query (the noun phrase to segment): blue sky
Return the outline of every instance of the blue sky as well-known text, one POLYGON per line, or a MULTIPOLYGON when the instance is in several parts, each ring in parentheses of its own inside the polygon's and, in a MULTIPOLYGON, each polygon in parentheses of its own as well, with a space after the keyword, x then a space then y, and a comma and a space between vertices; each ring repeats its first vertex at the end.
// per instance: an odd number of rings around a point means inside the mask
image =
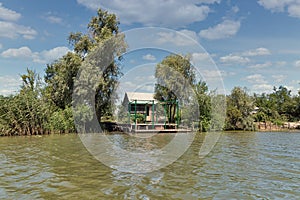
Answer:
POLYGON ((169 52, 190 53, 192 62, 199 66, 200 78, 210 83, 212 88, 217 87, 213 83, 217 75, 221 73, 225 88, 228 92, 235 86, 247 87, 250 92, 272 92, 273 86, 286 86, 295 93, 300 89, 300 0, 251 0, 247 1, 229 0, 132 0, 123 1, 117 0, 71 0, 65 1, 51 0, 0 0, 0 94, 6 95, 15 92, 21 83, 18 75, 25 73, 27 67, 35 70, 43 76, 46 64, 54 61, 71 49, 67 40, 69 33, 78 31, 86 32, 86 26, 90 18, 95 15, 98 7, 106 9, 117 14, 121 23, 120 28, 125 33, 129 46, 129 51, 124 57, 123 69, 125 73, 122 83, 128 87, 135 87, 144 81, 153 82, 153 71, 146 72, 148 68, 154 69, 156 63, 160 61, 169 52), (148 27, 155 27, 155 37, 150 37, 148 27), (217 66, 211 67, 204 61, 209 54, 211 63, 217 66), (134 73, 130 69, 138 67, 142 73, 134 73), (147 36, 149 40, 147 45, 142 44, 147 36), (145 28, 143 32, 134 28, 145 28), (148 45, 156 41, 158 45, 148 45), (141 74, 148 78, 143 78, 141 74))

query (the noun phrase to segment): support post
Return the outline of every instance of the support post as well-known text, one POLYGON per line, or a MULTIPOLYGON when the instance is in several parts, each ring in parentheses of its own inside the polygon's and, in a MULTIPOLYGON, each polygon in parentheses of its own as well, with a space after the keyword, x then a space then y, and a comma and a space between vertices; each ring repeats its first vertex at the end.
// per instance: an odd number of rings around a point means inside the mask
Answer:
POLYGON ((128 124, 131 124, 131 102, 129 102, 128 105, 128 113, 127 111, 128 117, 128 124))
POLYGON ((135 123, 134 121, 135 125, 135 132, 137 129, 137 100, 135 100, 135 108, 134 119, 135 123))
POLYGON ((154 100, 152 100, 152 129, 154 129, 154 100))
POLYGON ((166 129, 167 117, 166 103, 165 101, 164 103, 164 110, 165 118, 164 129, 166 129))
POLYGON ((177 125, 177 130, 179 126, 179 105, 177 100, 176 102, 176 119, 177 123, 176 121, 177 125))
POLYGON ((146 124, 147 120, 147 111, 148 103, 146 103, 144 108, 145 114, 144 112, 145 122, 146 124))

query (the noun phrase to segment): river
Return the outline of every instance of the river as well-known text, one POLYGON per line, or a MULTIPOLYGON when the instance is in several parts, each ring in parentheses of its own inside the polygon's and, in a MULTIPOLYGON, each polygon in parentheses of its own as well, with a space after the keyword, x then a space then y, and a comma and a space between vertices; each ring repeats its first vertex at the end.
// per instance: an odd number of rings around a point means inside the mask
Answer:
MULTIPOLYGON (((23 137, 0 137, 0 199, 110 199, 244 199, 299 199, 300 195, 300 133, 278 132, 248 132, 242 133, 226 132, 221 134, 220 138, 210 153, 203 158, 199 158, 199 149, 206 134, 197 134, 188 150, 178 159, 173 163, 161 169, 148 173, 133 173, 123 172, 106 166, 93 157, 85 148, 77 134, 23 137)), ((109 138, 113 141, 128 141, 130 136, 124 135, 110 135, 109 138)), ((168 140, 172 135, 159 135, 159 141, 168 140)), ((159 142, 151 144, 154 145, 160 146, 159 142)))

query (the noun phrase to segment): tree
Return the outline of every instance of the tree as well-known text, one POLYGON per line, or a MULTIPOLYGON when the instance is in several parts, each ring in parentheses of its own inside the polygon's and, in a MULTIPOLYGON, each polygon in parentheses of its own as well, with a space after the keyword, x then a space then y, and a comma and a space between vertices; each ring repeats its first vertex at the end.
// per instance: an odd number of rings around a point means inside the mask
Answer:
MULTIPOLYGON (((99 9, 96 16, 92 17, 88 25, 88 29, 90 33, 90 37, 78 33, 70 35, 69 40, 74 46, 76 52, 81 55, 85 55, 95 48, 97 45, 105 42, 114 36, 118 34, 119 30, 119 22, 115 14, 111 14, 106 11, 99 9)), ((113 112, 113 97, 118 81, 118 79, 121 74, 119 66, 114 62, 113 62, 108 65, 99 67, 103 70, 102 77, 100 78, 98 87, 96 91, 95 98, 96 115, 97 115, 99 122, 103 116, 112 116, 113 112)), ((126 46, 123 42, 120 46, 126 46)))
POLYGON ((273 91, 274 92, 270 94, 270 101, 273 101, 276 107, 275 108, 283 121, 291 121, 292 119, 292 114, 294 111, 294 103, 291 94, 291 90, 289 90, 285 87, 283 86, 279 86, 279 88, 274 87, 273 91))
POLYGON ((190 62, 190 56, 184 56, 172 54, 163 59, 163 61, 156 66, 155 77, 157 78, 157 82, 155 86, 155 93, 154 97, 158 100, 164 102, 168 117, 168 123, 175 123, 176 107, 176 103, 180 98, 181 102, 179 103, 183 104, 189 100, 189 97, 192 92, 193 86, 195 82, 195 74, 192 66, 190 62))
POLYGON ((253 130, 254 128, 254 120, 251 114, 254 108, 254 106, 252 98, 247 94, 246 89, 247 88, 243 89, 240 87, 234 87, 230 94, 227 98, 227 112, 226 125, 226 129, 231 130, 229 129, 238 130, 253 130))
POLYGON ((196 85, 195 83, 194 90, 199 110, 199 131, 208 131, 209 127, 210 127, 211 115, 211 99, 208 93, 208 87, 206 83, 206 82, 200 80, 196 85))
POLYGON ((263 94, 254 94, 254 98, 255 106, 258 107, 258 111, 257 112, 254 116, 255 120, 259 122, 264 122, 273 121, 273 120, 278 118, 279 116, 278 111, 277 113, 276 102, 271 99, 269 94, 261 93, 263 94))
MULTIPOLYGON (((88 29, 89 33, 85 34, 81 33, 71 33, 68 39, 70 43, 74 48, 74 52, 69 52, 60 59, 52 63, 47 65, 45 79, 46 86, 42 87, 41 81, 37 74, 31 70, 27 70, 27 74, 21 75, 23 81, 20 92, 14 96, 6 97, 0 96, 0 130, 1 134, 10 135, 25 135, 40 134, 52 132, 74 132, 74 117, 71 107, 72 101, 72 95, 74 91, 74 84, 80 68, 85 59, 93 52, 98 50, 99 45, 109 46, 112 53, 103 59, 112 60, 108 65, 98 66, 98 69, 102 70, 101 76, 97 81, 97 88, 94 94, 96 104, 84 104, 75 111, 76 116, 82 120, 89 120, 94 116, 90 109, 90 105, 96 106, 96 113, 99 119, 104 115, 110 116, 113 111, 112 103, 115 89, 121 74, 119 66, 114 61, 115 57, 121 58, 121 48, 123 52, 126 48, 124 41, 124 37, 119 37, 115 41, 120 42, 110 46, 111 43, 106 44, 110 39, 118 35, 118 29, 119 23, 115 15, 99 9, 96 16, 92 18, 88 25, 88 29)), ((87 76, 87 80, 91 77, 87 76)))
POLYGON ((298 109, 297 104, 297 98, 296 96, 292 97, 291 90, 289 90, 285 87, 281 86, 279 86, 279 88, 274 87, 272 93, 268 94, 262 93, 264 94, 258 95, 259 94, 254 94, 255 104, 259 109, 257 113, 253 116, 255 116, 255 120, 261 122, 268 122, 266 121, 272 122, 278 124, 282 124, 286 121, 294 121, 298 119, 297 110, 298 109))
POLYGON ((69 52, 57 61, 47 66, 46 70, 45 81, 47 83, 46 92, 46 96, 53 101, 55 105, 62 109, 64 109, 69 106, 71 106, 72 100, 72 96, 74 84, 74 80, 76 77, 80 66, 82 62, 81 57, 77 54, 69 52))
MULTIPOLYGON (((48 95, 57 106, 62 109, 71 106, 74 87, 74 81, 83 62, 91 52, 92 52, 99 46, 118 34, 119 30, 119 22, 115 14, 111 14, 106 11, 99 9, 97 12, 97 16, 92 17, 87 27, 89 32, 85 34, 79 32, 70 34, 68 38, 69 42, 73 47, 75 53, 70 52, 61 59, 47 66, 45 80, 48 85, 47 87, 48 95)), ((119 66, 113 61, 106 66, 99 66, 98 70, 102 70, 102 75, 98 81, 98 86, 95 95, 95 99, 96 115, 100 121, 102 116, 111 116, 113 112, 113 94, 121 74, 119 66)), ((119 44, 125 48, 125 42, 119 44)), ((108 56, 116 56, 115 54, 108 56)))
POLYGON ((80 32, 72 33, 70 34, 68 39, 70 44, 74 47, 74 51, 78 54, 84 57, 98 44, 101 43, 110 38, 114 35, 117 35, 119 31, 119 24, 120 24, 115 14, 108 13, 108 11, 105 11, 101 9, 98 9, 97 14, 97 16, 92 17, 87 27, 89 31, 89 34, 84 34, 80 32))
POLYGON ((294 121, 299 121, 300 119, 300 92, 299 90, 297 95, 293 97, 294 107, 295 107, 293 115, 294 121))

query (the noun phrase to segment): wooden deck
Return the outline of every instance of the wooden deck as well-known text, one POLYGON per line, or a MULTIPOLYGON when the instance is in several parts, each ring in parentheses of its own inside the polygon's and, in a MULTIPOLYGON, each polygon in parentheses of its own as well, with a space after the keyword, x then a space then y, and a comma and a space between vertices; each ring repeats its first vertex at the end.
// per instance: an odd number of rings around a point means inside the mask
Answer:
POLYGON ((184 133, 186 132, 187 133, 192 131, 189 129, 169 129, 157 130, 153 129, 149 129, 147 130, 132 130, 133 133, 178 133, 176 132, 184 133))
POLYGON ((125 132, 136 133, 166 133, 185 132, 191 132, 191 130, 186 128, 177 128, 177 124, 172 124, 156 123, 154 124, 150 123, 144 124, 140 123, 142 124, 119 124, 120 129, 125 132))

